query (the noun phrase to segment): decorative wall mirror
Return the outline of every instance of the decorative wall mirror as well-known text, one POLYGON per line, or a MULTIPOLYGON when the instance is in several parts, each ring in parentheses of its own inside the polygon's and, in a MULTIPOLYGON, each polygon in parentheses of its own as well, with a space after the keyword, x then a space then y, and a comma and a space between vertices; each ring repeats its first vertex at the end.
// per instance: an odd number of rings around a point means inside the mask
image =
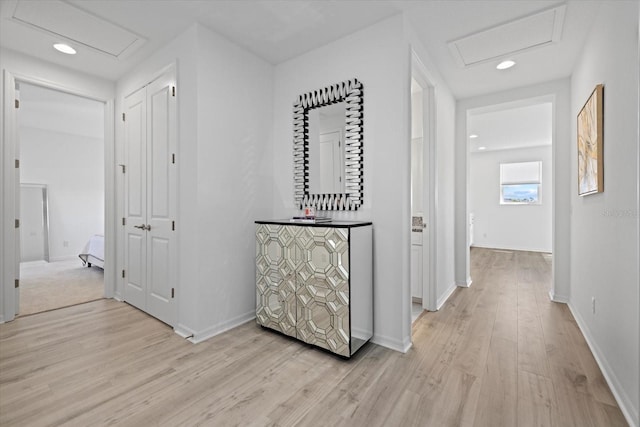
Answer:
POLYGON ((300 95, 294 104, 293 110, 294 130, 294 197, 297 208, 312 207, 318 210, 356 210, 361 206, 363 197, 363 85, 355 78, 318 90, 300 95))

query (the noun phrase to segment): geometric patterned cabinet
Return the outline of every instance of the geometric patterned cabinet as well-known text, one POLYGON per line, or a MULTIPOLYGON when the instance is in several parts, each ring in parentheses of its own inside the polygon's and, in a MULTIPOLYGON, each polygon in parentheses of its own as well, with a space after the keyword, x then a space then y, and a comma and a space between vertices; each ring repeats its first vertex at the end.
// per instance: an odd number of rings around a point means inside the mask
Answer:
POLYGON ((373 336, 372 288, 372 226, 370 222, 334 222, 322 224, 298 224, 285 221, 256 221, 256 318, 258 324, 346 357, 352 355, 373 336))

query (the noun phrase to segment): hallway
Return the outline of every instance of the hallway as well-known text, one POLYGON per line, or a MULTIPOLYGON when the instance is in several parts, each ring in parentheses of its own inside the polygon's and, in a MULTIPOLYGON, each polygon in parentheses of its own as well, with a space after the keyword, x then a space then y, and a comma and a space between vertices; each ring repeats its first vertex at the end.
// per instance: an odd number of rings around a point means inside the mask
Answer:
POLYGON ((566 305, 549 302, 550 256, 538 253, 472 249, 473 286, 457 290, 440 311, 423 315, 414 325, 413 346, 405 355, 373 344, 367 345, 349 361, 256 326, 253 321, 194 346, 177 335, 167 326, 122 302, 103 300, 17 319, 0 327, 0 424, 5 425, 103 425, 109 423, 125 425, 158 425, 443 426, 626 426, 627 424, 566 305))

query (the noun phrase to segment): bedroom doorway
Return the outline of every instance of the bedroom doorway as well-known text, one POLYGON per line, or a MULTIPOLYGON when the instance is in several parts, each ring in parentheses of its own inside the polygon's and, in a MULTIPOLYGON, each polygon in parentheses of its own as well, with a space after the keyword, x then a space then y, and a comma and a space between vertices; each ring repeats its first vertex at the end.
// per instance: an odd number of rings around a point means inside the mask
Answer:
POLYGON ((16 91, 19 107, 16 113, 17 137, 16 148, 19 160, 19 187, 16 195, 20 208, 19 247, 20 277, 16 310, 18 315, 28 315, 103 298, 105 294, 105 286, 103 266, 104 252, 103 240, 105 225, 105 103, 30 83, 16 82, 16 91), (85 262, 87 254, 91 256, 92 263, 85 262), (78 255, 85 255, 84 261, 78 255))

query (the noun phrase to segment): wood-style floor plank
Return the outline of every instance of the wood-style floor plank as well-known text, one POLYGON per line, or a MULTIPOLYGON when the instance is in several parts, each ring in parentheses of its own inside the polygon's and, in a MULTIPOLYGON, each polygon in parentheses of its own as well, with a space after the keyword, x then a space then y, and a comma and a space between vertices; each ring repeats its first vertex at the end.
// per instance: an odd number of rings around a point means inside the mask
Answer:
POLYGON ((567 306, 548 301, 552 262, 547 254, 473 248, 471 261, 473 285, 456 290, 440 311, 422 315, 413 326, 413 346, 405 355, 370 343, 349 361, 256 326, 253 321, 197 345, 181 339, 169 327, 124 303, 102 300, 26 317, 0 325, 0 426, 100 425, 305 426, 506 426, 626 426, 625 420, 567 306))

